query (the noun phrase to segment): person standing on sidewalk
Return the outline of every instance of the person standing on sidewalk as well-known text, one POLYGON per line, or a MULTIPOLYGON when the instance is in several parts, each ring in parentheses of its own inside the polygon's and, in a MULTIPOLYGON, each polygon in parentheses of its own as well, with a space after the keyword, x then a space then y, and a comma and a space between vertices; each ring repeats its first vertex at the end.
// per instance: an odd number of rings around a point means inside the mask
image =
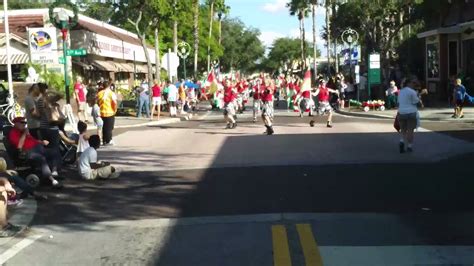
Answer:
POLYGON ((87 98, 87 91, 86 87, 82 84, 82 79, 81 77, 77 77, 76 82, 74 85, 74 97, 76 101, 77 107, 77 115, 80 121, 81 119, 81 113, 84 119, 83 121, 88 122, 87 109, 88 111, 87 98))
POLYGON ((40 95, 40 90, 38 85, 37 84, 33 84, 29 89, 28 94, 25 98, 24 102, 25 110, 25 116, 27 119, 27 123, 28 129, 31 135, 37 139, 39 139, 40 122, 38 110, 37 110, 35 101, 40 95))
POLYGON ((403 84, 403 88, 399 91, 398 100, 399 107, 398 110, 398 120, 399 120, 401 136, 399 145, 399 149, 400 153, 405 153, 405 143, 407 146, 406 152, 413 152, 414 131, 417 126, 417 122, 418 110, 417 106, 420 101, 418 97, 417 93, 414 89, 419 85, 417 80, 414 78, 407 78, 403 84))
POLYGON ((153 119, 154 115, 155 108, 157 108, 158 118, 157 117, 158 121, 160 119, 161 107, 161 88, 159 82, 155 78, 154 82, 154 86, 152 88, 152 102, 151 119, 153 119))
POLYGON ((112 138, 115 120, 115 115, 117 111, 117 97, 115 93, 111 90, 108 82, 104 80, 102 88, 104 88, 98 92, 97 97, 98 102, 100 110, 100 115, 102 119, 103 123, 103 129, 102 133, 103 139, 103 145, 114 145, 112 138))
POLYGON ((453 96, 455 108, 452 118, 462 118, 464 117, 463 112, 463 108, 465 100, 466 94, 466 89, 462 83, 461 79, 456 79, 455 88, 454 86, 453 96))
POLYGON ((386 102, 387 109, 391 109, 396 107, 397 106, 397 102, 398 88, 396 85, 395 81, 392 80, 389 87, 385 92, 387 99, 387 104, 386 102))
POLYGON ((177 109, 176 104, 178 97, 178 90, 174 83, 176 82, 173 82, 169 81, 168 90, 168 96, 167 100, 169 108, 169 112, 171 117, 176 117, 177 115, 177 109))
POLYGON ((137 115, 137 117, 141 117, 142 115, 143 107, 145 110, 145 115, 148 119, 150 116, 150 109, 149 111, 150 105, 150 91, 148 82, 146 79, 142 81, 139 91, 139 107, 137 115))

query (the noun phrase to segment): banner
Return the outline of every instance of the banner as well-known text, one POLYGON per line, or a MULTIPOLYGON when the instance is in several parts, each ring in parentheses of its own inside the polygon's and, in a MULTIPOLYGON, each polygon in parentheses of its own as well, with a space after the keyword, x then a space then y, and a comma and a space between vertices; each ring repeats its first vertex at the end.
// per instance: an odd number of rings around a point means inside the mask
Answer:
POLYGON ((30 50, 30 54, 31 62, 35 64, 58 64, 58 63, 57 40, 56 28, 48 27, 50 28, 28 28, 28 38, 30 50))

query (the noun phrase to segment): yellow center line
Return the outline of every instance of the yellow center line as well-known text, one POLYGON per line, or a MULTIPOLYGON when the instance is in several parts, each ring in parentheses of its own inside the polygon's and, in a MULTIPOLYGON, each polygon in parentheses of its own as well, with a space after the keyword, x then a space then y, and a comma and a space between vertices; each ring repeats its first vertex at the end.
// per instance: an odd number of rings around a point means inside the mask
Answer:
POLYGON ((303 252, 305 258, 305 262, 306 266, 322 266, 323 264, 321 256, 310 225, 308 224, 297 224, 296 226, 303 252))
POLYGON ((275 266, 292 266, 289 247, 287 233, 286 228, 282 225, 273 225, 272 228, 273 255, 273 257, 275 266))

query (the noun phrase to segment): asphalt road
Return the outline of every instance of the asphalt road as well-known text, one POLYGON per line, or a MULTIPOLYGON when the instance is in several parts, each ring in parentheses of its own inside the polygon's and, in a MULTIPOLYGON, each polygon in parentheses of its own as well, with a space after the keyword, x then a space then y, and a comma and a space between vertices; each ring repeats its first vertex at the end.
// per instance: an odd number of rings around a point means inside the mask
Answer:
POLYGON ((123 176, 119 180, 86 182, 71 175, 62 191, 43 190, 53 198, 46 202, 40 202, 33 223, 32 235, 43 236, 11 258, 7 265, 23 265, 35 257, 35 265, 112 265, 117 264, 142 265, 299 265, 474 265, 474 227, 472 162, 474 158, 473 124, 430 122, 423 123, 424 130, 417 134, 417 145, 413 154, 398 155, 397 146, 398 136, 392 131, 390 121, 384 121, 335 116, 333 129, 324 128, 323 121, 311 129, 308 125, 309 118, 298 119, 291 113, 281 113, 275 120, 275 136, 264 136, 262 123, 253 124, 248 115, 240 117, 237 130, 225 130, 219 113, 211 113, 200 121, 192 121, 158 127, 116 130, 118 146, 101 150, 99 155, 124 168, 123 176))

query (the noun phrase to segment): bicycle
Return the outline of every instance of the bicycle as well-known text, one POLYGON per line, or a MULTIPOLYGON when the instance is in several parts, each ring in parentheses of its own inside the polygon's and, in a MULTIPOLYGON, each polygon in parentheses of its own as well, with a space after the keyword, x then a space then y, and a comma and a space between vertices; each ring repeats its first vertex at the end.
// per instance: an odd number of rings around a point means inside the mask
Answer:
POLYGON ((1 116, 7 119, 10 124, 13 124, 13 120, 15 117, 24 116, 25 110, 16 102, 15 98, 17 97, 11 97, 9 94, 6 98, 6 103, 4 104, 0 104, 0 112, 1 116))

